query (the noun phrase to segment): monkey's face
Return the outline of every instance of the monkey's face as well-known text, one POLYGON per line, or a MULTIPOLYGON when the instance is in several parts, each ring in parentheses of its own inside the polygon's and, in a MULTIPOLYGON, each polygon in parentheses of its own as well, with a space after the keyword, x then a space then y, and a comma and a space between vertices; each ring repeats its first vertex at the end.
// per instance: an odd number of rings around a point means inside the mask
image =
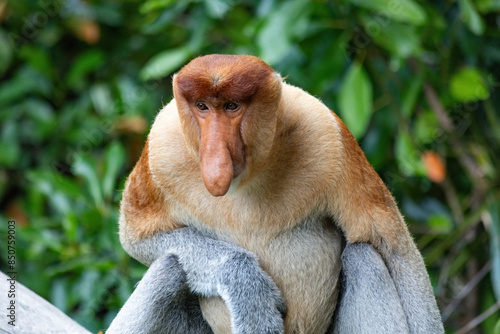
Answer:
POLYGON ((221 196, 226 194, 233 179, 239 176, 243 170, 246 162, 245 147, 240 130, 243 116, 247 108, 242 102, 228 101, 221 99, 203 97, 190 105, 191 113, 196 120, 200 130, 199 153, 201 172, 204 183, 208 191, 215 196, 221 196))
POLYGON ((187 144, 192 148, 199 159, 202 178, 206 188, 214 196, 221 196, 226 194, 233 180, 241 174, 248 166, 260 159, 269 152, 270 148, 258 139, 266 137, 270 138, 274 137, 281 89, 281 82, 272 69, 260 59, 250 56, 210 55, 195 59, 185 66, 174 78, 174 94, 187 144))

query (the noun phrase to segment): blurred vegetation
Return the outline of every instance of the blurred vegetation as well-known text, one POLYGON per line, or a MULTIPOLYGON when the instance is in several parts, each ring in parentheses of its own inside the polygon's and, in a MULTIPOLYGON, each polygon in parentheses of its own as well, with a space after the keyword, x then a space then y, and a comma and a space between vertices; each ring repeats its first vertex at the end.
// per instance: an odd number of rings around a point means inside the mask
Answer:
MULTIPOLYGON (((158 110, 171 99, 171 75, 194 56, 212 53, 256 54, 295 84, 321 99, 343 118, 366 152, 368 158, 393 192, 425 258, 448 333, 500 333, 500 121, 498 88, 500 83, 500 0, 423 1, 419 0, 378 0, 306 1, 158 0, 136 1, 96 0, 44 0, 0 1, 0 237, 5 244, 8 218, 17 220, 17 266, 20 281, 94 332, 107 327, 146 269, 123 252, 117 236, 118 207, 125 178, 137 160, 149 128, 158 110)), ((1 255, 2 271, 6 271, 6 255, 1 255)))

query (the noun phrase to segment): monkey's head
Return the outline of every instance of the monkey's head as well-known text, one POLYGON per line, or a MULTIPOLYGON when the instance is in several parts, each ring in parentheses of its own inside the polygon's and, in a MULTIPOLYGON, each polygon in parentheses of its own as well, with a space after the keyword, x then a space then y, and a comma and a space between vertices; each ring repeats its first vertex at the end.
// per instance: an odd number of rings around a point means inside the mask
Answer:
POLYGON ((199 161, 203 181, 208 191, 214 196, 221 196, 226 194, 233 180, 245 171, 247 175, 259 165, 264 163, 270 152, 275 134, 280 111, 279 104, 281 96, 281 78, 271 67, 257 57, 244 55, 209 55, 194 59, 184 67, 174 76, 173 85, 174 95, 179 113, 184 135, 188 146, 199 161))

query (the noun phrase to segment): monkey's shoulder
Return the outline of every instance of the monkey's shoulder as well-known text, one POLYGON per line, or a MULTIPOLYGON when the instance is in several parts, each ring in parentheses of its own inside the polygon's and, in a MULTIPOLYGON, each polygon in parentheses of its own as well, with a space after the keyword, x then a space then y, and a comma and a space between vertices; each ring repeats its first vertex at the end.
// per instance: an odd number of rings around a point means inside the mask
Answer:
POLYGON ((282 97, 284 114, 283 117, 282 133, 291 135, 289 139, 293 139, 307 144, 311 148, 315 148, 320 145, 324 144, 336 149, 340 147, 341 143, 341 125, 337 116, 324 104, 320 100, 301 89, 297 87, 283 83, 282 97))
POLYGON ((314 173, 314 172, 331 174, 343 167, 337 163, 343 160, 344 150, 341 131, 342 125, 338 117, 326 106, 319 100, 301 89, 284 83, 283 88, 283 108, 284 112, 282 129, 278 135, 279 146, 283 148, 287 166, 300 172, 314 173))

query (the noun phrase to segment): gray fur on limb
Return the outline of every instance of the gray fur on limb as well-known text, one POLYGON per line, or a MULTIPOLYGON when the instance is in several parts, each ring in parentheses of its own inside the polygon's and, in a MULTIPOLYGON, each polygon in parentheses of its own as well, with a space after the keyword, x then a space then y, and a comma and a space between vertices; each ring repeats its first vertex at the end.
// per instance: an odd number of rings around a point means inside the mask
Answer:
MULTIPOLYGON (((164 302, 170 303, 166 309, 180 307, 170 300, 179 285, 178 278, 172 278, 171 275, 181 277, 194 294, 206 297, 221 297, 227 305, 231 319, 232 334, 249 334, 253 333, 274 334, 283 333, 283 322, 282 315, 285 311, 285 305, 280 292, 271 277, 260 268, 257 258, 248 251, 228 243, 205 236, 191 228, 182 228, 166 233, 160 233, 136 243, 123 240, 126 236, 120 235, 122 243, 129 254, 146 265, 153 264, 148 272, 146 284, 139 284, 138 289, 148 296, 152 294, 146 289, 153 289, 160 295, 166 295, 165 299, 154 307, 148 306, 151 311, 161 312, 164 302), (173 267, 171 260, 165 261, 166 254, 174 255, 184 274, 179 274, 179 268, 170 271, 162 268, 166 266, 173 267), (168 291, 167 284, 173 284, 173 292, 168 291)), ((139 291, 133 302, 127 303, 112 324, 108 333, 125 333, 121 327, 129 328, 134 306, 147 304, 151 302, 141 297, 139 291), (131 317, 122 316, 123 311, 131 317)), ((168 333, 190 333, 186 329, 186 324, 181 316, 176 324, 173 320, 168 327, 163 329, 168 333)), ((150 315, 142 310, 140 314, 150 315)), ((183 313, 176 310, 176 314, 183 313)))
POLYGON ((335 314, 333 334, 378 333, 383 334, 387 333, 436 334, 444 333, 444 329, 434 297, 427 288, 430 284, 422 259, 415 249, 414 256, 405 258, 394 253, 389 259, 390 265, 386 266, 380 255, 370 245, 363 243, 347 244, 342 255, 342 279, 339 300, 335 314), (388 267, 393 269, 390 274, 388 267), (404 260, 410 258, 410 262, 404 260))
POLYGON ((189 291, 186 275, 174 255, 164 255, 152 264, 132 294, 113 321, 106 333, 111 334, 159 333, 172 334, 187 334, 191 333, 209 334, 213 332, 203 318, 197 297, 189 291))
MULTIPOLYGON (((156 256, 153 252, 160 252, 163 247, 175 253, 184 253, 182 262, 176 256, 164 255, 155 261, 116 318, 107 333, 188 333, 213 333, 201 315, 198 300, 188 288, 213 281, 223 282, 224 288, 216 291, 229 296, 243 293, 242 298, 230 308, 233 319, 237 319, 247 327, 233 327, 233 333, 284 333, 279 325, 274 327, 273 331, 256 329, 259 323, 267 324, 269 320, 263 321, 259 318, 280 320, 275 310, 283 308, 273 286, 262 273, 254 257, 245 250, 202 235, 188 227, 148 239, 146 244, 132 246, 126 250, 145 263, 156 256), (183 270, 184 263, 191 273, 191 279, 183 270)), ((417 288, 428 283, 425 269, 419 268, 422 259, 416 258, 414 263, 407 263, 395 254, 392 265, 399 272, 392 272, 400 281, 394 280, 380 255, 371 245, 363 243, 346 244, 342 257, 342 280, 339 299, 330 334, 393 333, 443 333, 444 331, 433 296, 417 288)), ((195 292, 211 290, 206 287, 195 292)))
POLYGON ((346 245, 342 257, 342 277, 340 293, 334 320, 334 329, 331 334, 353 334, 366 333, 381 334, 392 333, 405 334, 410 333, 397 290, 391 277, 380 255, 370 245, 362 243, 346 245))
POLYGON ((15 327, 8 324, 8 320, 3 313, 1 322, 0 320, 0 332, 15 334, 44 334, 48 333, 61 334, 89 334, 91 333, 66 315, 60 310, 17 281, 15 283, 15 299, 8 299, 7 292, 10 284, 9 279, 4 273, 0 272, 1 289, 2 293, 1 302, 1 308, 6 312, 10 300, 15 300, 16 314, 15 327))
POLYGON ((412 250, 404 256, 396 252, 387 258, 387 267, 396 286, 403 309, 405 313, 409 329, 411 334, 439 334, 444 333, 444 327, 441 317, 423 259, 415 245, 412 243, 412 250))

